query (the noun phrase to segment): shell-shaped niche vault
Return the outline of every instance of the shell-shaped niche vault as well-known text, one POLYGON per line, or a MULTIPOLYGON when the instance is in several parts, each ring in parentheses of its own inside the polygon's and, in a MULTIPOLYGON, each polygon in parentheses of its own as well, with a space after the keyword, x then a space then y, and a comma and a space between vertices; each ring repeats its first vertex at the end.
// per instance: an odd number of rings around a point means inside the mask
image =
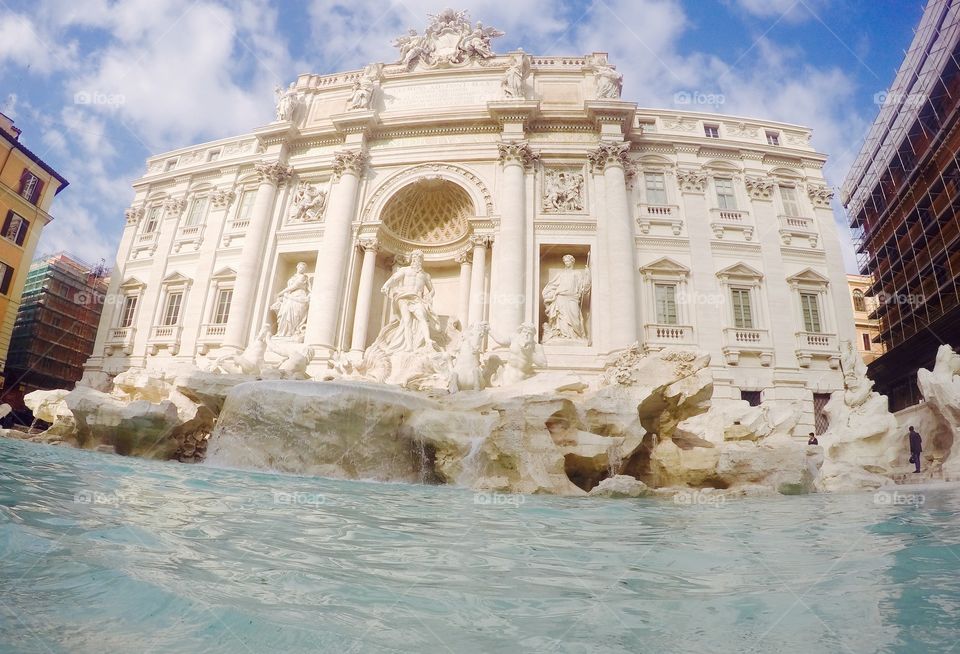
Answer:
POLYGON ((437 245, 454 242, 466 236, 469 229, 469 219, 475 215, 473 203, 467 192, 455 183, 441 179, 423 179, 415 182, 398 191, 387 203, 382 213, 382 227, 400 241, 420 245, 437 245))

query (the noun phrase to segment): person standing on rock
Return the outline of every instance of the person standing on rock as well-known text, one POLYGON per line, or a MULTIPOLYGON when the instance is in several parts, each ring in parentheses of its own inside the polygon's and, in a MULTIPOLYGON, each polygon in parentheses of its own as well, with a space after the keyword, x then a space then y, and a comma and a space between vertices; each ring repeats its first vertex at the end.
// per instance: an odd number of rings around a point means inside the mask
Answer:
POLYGON ((910 425, 908 434, 911 456, 909 461, 915 464, 915 469, 914 473, 920 473, 921 471, 920 465, 922 448, 922 442, 921 435, 915 431, 914 427, 910 425))
POLYGON ((808 441, 808 445, 819 445, 818 440, 814 432, 810 432, 809 435, 808 441))

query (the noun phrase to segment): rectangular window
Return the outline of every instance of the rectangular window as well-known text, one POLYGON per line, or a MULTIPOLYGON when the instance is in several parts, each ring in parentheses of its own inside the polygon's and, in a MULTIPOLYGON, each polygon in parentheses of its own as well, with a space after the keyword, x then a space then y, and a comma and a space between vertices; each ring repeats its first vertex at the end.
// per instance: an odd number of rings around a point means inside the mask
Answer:
POLYGON ((12 267, 4 263, 0 262, 0 294, 7 295, 9 292, 12 281, 14 270, 12 267))
POLYGON ((822 331, 818 299, 817 293, 802 293, 800 294, 804 326, 804 330, 808 332, 819 333, 822 331))
POLYGON ((177 325, 179 321, 180 310, 182 305, 183 293, 179 291, 168 294, 163 316, 162 325, 167 326, 177 325))
POLYGON ((36 204, 39 198, 44 183, 35 175, 28 170, 24 170, 20 182, 20 195, 32 204, 36 204))
POLYGON ((751 295, 750 289, 744 288, 731 288, 734 327, 741 329, 754 329, 754 323, 752 314, 751 295))
POLYGON ((674 325, 678 325, 678 318, 676 298, 676 286, 672 284, 655 284, 656 318, 658 324, 674 325))
POLYGON ((780 145, 779 136, 779 132, 772 132, 768 131, 766 134, 766 140, 769 145, 778 146, 780 145))
POLYGON ((663 205, 667 204, 667 196, 666 196, 664 175, 661 173, 644 173, 645 188, 646 194, 646 200, 648 204, 655 205, 663 205))
POLYGON ((706 137, 718 139, 719 137, 719 126, 713 125, 704 124, 704 132, 706 137))
POLYGON ((747 401, 750 407, 761 405, 762 400, 762 391, 753 391, 741 390, 741 399, 747 401))
POLYGON ((138 300, 138 296, 134 295, 129 295, 124 298, 119 325, 122 328, 127 328, 133 325, 138 300))
POLYGON ((779 188, 785 215, 795 217, 802 216, 795 187, 781 185, 779 188))
POLYGON ((217 296, 212 324, 222 325, 227 323, 231 306, 233 289, 220 289, 217 296))
POLYGON ((871 351, 871 343, 870 334, 866 333, 862 333, 863 351, 871 351))
POLYGON ((29 222, 21 216, 12 211, 9 211, 2 227, 2 233, 3 237, 19 246, 23 245, 27 232, 29 226, 29 222))
POLYGON ((184 226, 191 226, 200 224, 204 221, 208 201, 206 197, 197 197, 192 203, 185 222, 184 226))
POLYGON ((255 191, 245 191, 242 195, 238 210, 237 219, 240 221, 249 220, 252 212, 253 205, 255 198, 255 191))
POLYGON ((736 204, 733 186, 733 180, 729 178, 716 178, 714 181, 717 195, 718 208, 726 210, 736 210, 736 204))
POLYGON ((148 209, 147 218, 144 225, 143 232, 145 234, 149 234, 155 232, 159 224, 161 209, 159 206, 155 206, 148 209))

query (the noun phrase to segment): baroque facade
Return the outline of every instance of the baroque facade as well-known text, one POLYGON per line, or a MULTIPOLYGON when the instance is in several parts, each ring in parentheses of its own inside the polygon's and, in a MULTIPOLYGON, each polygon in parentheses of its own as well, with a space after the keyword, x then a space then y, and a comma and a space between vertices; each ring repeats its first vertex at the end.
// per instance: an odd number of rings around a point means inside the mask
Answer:
POLYGON ((173 151, 150 158, 127 213, 111 290, 87 374, 102 377, 133 367, 167 370, 212 364, 229 353, 238 353, 264 333, 310 346, 309 373, 319 376, 331 360, 361 362, 374 345, 432 342, 443 356, 473 324, 494 349, 518 332, 533 333, 547 368, 599 375, 610 356, 637 342, 648 352, 676 345, 711 353, 716 397, 802 401, 807 417, 797 432, 812 426, 814 395, 841 389, 839 340, 855 338, 829 188, 821 175, 826 156, 810 147, 810 130, 794 125, 700 113, 645 109, 620 98, 622 77, 601 53, 573 57, 494 54, 490 42, 497 30, 471 26, 461 11, 435 16, 426 31, 398 38, 399 61, 331 75, 301 75, 288 89, 278 89, 276 121, 241 136, 173 151))

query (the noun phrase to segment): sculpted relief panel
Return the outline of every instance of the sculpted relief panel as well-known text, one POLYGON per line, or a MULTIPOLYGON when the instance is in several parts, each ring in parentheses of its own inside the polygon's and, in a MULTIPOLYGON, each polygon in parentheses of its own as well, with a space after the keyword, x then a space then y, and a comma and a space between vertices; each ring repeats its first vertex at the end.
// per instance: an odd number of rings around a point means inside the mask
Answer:
POLYGON ((546 213, 583 213, 585 208, 584 193, 584 176, 581 169, 553 169, 544 170, 542 205, 542 210, 546 213))

